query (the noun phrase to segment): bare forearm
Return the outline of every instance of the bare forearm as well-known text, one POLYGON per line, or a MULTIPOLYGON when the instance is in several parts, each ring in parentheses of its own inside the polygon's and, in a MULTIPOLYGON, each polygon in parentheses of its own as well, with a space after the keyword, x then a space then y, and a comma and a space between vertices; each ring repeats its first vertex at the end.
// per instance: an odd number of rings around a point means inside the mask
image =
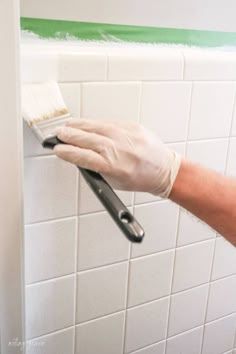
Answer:
POLYGON ((180 169, 170 195, 170 199, 182 206, 205 222, 236 246, 236 181, 204 168, 187 161, 182 161, 180 169))

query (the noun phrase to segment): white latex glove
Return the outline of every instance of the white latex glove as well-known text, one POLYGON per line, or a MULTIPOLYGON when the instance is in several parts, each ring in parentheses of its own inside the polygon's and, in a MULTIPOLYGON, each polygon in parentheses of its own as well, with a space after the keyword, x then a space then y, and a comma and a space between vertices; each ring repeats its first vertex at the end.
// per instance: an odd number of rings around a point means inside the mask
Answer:
POLYGON ((81 167, 99 172, 114 188, 123 190, 148 192, 163 197, 168 197, 177 175, 181 162, 181 157, 177 154, 169 149, 153 134, 137 123, 131 122, 113 122, 82 119, 71 119, 66 126, 57 130, 57 137, 69 145, 57 145, 54 149, 57 156, 81 167))

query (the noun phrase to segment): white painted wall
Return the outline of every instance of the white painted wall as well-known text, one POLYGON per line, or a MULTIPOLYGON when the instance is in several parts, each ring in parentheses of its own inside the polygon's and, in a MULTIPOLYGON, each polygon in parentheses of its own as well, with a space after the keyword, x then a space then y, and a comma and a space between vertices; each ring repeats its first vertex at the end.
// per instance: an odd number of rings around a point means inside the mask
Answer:
POLYGON ((236 4, 235 0, 172 0, 90 0, 28 0, 21 0, 21 16, 44 18, 66 19, 82 21, 121 24, 143 25, 163 27, 185 28, 226 31, 236 31, 236 23, 235 18, 236 8, 236 4))
POLYGON ((21 272, 22 254, 21 256, 23 230, 22 223, 22 179, 21 175, 22 169, 22 157, 21 153, 22 141, 22 126, 20 114, 19 95, 20 82, 19 81, 19 51, 18 47, 19 23, 19 4, 18 0, 0 0, 0 42, 1 46, 0 67, 0 179, 0 331, 1 336, 0 352, 3 354, 12 354, 20 353, 20 347, 19 345, 22 340, 22 289, 21 272), (8 343, 15 341, 15 344, 8 343))

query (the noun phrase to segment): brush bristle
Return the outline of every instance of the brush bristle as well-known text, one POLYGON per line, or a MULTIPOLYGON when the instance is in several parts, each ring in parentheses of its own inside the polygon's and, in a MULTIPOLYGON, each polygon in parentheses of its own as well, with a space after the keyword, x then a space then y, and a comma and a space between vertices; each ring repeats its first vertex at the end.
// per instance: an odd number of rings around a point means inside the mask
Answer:
POLYGON ((29 126, 31 126, 36 123, 63 115, 68 113, 68 110, 62 97, 58 84, 55 82, 45 82, 47 83, 28 84, 24 84, 22 88, 22 113, 23 117, 27 122, 29 126))

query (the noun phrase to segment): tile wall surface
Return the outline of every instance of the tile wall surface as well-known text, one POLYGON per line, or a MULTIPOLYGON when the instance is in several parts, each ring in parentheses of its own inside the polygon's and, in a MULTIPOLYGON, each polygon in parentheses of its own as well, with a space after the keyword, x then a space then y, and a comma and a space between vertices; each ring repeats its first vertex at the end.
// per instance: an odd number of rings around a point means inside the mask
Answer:
MULTIPOLYGON (((119 196, 135 215, 145 229, 146 235, 142 245, 130 244, 119 231, 79 174, 76 168, 56 158, 51 152, 42 149, 28 128, 24 126, 25 176, 25 261, 27 354, 213 354, 236 354, 236 249, 199 220, 173 203, 142 193, 118 192, 119 196)), ((137 46, 133 49, 104 47, 82 49, 75 46, 47 46, 32 44, 22 44, 22 82, 58 81, 64 98, 73 116, 97 119, 138 121, 158 134, 169 146, 190 159, 230 176, 236 176, 236 57, 234 53, 212 50, 164 48, 148 48, 145 52, 137 46)))

